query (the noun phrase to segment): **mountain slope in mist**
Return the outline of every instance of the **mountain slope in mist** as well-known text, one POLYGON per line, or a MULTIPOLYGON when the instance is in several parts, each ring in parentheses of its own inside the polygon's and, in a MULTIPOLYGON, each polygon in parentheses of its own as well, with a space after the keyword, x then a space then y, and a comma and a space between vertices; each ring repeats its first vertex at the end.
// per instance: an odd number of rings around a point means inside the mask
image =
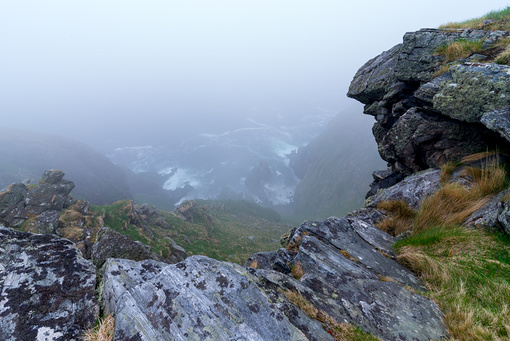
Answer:
POLYGON ((65 173, 67 178, 73 179, 76 185, 72 195, 78 198, 83 198, 94 204, 108 204, 118 200, 131 198, 125 173, 105 156, 83 144, 67 138, 15 129, 0 127, 0 143, 2 147, 0 151, 0 188, 15 182, 19 182, 29 179, 34 183, 38 181, 41 174, 47 169, 60 169, 65 173))
POLYGON ((365 123, 349 120, 349 116, 360 115, 356 113, 348 114, 344 113, 332 119, 324 132, 314 139, 307 145, 298 149, 298 152, 293 155, 291 165, 296 175, 301 179, 294 192, 294 203, 296 211, 296 216, 294 220, 326 218, 333 215, 342 216, 362 204, 366 193, 372 180, 371 173, 375 170, 385 168, 385 162, 378 156, 377 148, 370 131, 366 127, 365 123))

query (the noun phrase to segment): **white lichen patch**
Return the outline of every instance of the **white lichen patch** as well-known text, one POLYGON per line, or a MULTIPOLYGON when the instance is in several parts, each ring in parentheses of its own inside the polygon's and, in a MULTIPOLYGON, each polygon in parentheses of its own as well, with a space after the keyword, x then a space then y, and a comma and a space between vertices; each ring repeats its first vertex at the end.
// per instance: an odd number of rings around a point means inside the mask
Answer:
POLYGON ((49 327, 40 327, 38 330, 37 337, 36 341, 51 341, 60 339, 63 335, 61 332, 55 332, 55 330, 49 327))

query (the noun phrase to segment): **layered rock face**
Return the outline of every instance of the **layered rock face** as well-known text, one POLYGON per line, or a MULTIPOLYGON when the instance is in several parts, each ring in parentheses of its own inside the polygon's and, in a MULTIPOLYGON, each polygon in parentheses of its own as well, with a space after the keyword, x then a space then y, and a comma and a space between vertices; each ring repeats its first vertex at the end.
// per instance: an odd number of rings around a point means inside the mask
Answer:
POLYGON ((255 254, 248 261, 245 267, 200 256, 193 256, 178 264, 170 265, 150 260, 137 262, 120 259, 108 259, 104 268, 104 287, 102 298, 106 310, 113 314, 116 320, 115 334, 117 340, 132 339, 177 340, 225 340, 229 339, 260 340, 332 340, 331 336, 320 322, 310 317, 290 302, 283 293, 287 291, 297 292, 323 314, 341 323, 351 323, 385 340, 420 340, 443 339, 448 337, 441 313, 433 303, 413 290, 424 290, 419 280, 408 270, 394 260, 393 237, 379 230, 369 222, 366 214, 360 213, 343 219, 331 218, 323 222, 308 222, 293 230, 283 241, 286 247, 277 251, 255 254))
POLYGON ((454 160, 471 153, 494 148, 505 149, 509 147, 510 127, 510 67, 482 61, 489 60, 498 48, 496 43, 510 34, 510 32, 474 30, 448 30, 424 29, 404 35, 402 43, 367 62, 356 74, 349 88, 348 96, 356 99, 365 104, 364 112, 375 117, 376 121, 373 131, 381 157, 389 163, 391 172, 375 180, 381 182, 386 178, 395 178, 383 186, 387 187, 402 179, 394 174, 406 175, 443 164, 446 160, 454 160), (468 40, 483 40, 482 51, 465 59, 454 61, 446 73, 438 72, 445 58, 435 53, 440 47, 461 39, 468 40))

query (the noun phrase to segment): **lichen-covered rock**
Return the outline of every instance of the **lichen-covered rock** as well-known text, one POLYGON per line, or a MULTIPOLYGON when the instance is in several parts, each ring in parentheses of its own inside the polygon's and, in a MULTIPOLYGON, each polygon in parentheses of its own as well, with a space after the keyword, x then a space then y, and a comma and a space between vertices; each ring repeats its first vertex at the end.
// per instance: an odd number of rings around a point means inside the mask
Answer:
POLYGON ((450 71, 452 76, 451 80, 445 81, 440 84, 438 93, 434 95, 433 100, 434 109, 438 110, 444 115, 461 121, 472 122, 480 122, 481 117, 486 113, 510 105, 510 66, 502 65, 491 63, 486 64, 478 63, 468 63, 463 65, 451 66, 450 71))
POLYGON ((375 208, 381 201, 394 201, 401 200, 405 202, 412 208, 419 208, 424 198, 430 195, 439 189, 441 170, 439 169, 428 169, 428 170, 417 173, 405 178, 405 179, 391 187, 381 190, 371 197, 367 199, 365 206, 371 208, 375 208))
POLYGON ((480 120, 486 127, 494 131, 499 133, 504 139, 510 141, 510 106, 506 106, 501 108, 493 110, 483 114, 480 120))
POLYGON ((274 286, 261 283, 258 277, 238 265, 218 261, 202 256, 193 256, 180 263, 160 268, 151 264, 138 264, 125 260, 110 260, 106 263, 104 275, 106 280, 103 293, 114 293, 115 298, 104 299, 108 310, 115 315, 115 340, 135 339, 149 340, 332 340, 331 336, 323 329, 320 323, 307 317, 304 313, 292 307, 282 294, 278 292, 274 286), (136 279, 139 284, 130 283, 136 279))
MULTIPOLYGON (((286 260, 292 274, 297 280, 280 272, 274 272, 275 264, 268 264, 266 254, 256 254, 251 257, 251 263, 260 266, 257 274, 281 288, 298 291, 316 307, 338 321, 346 321, 359 326, 363 329, 386 340, 426 340, 447 338, 448 334, 442 320, 442 314, 436 306, 424 297, 405 288, 409 286, 419 290, 424 290, 419 280, 408 270, 392 259, 394 253, 392 245, 395 238, 379 230, 367 221, 360 219, 354 214, 345 219, 331 218, 322 222, 307 222, 291 232, 287 239, 287 249, 280 249, 280 255, 273 259, 286 260), (287 253, 286 257, 281 253, 287 253)), ((358 212, 361 218, 364 213, 358 212)))
POLYGON ((5 341, 46 340, 79 340, 84 331, 92 326, 98 316, 99 308, 94 294, 96 278, 95 268, 91 262, 84 259, 74 245, 70 241, 54 236, 19 232, 0 226, 0 339, 5 341))

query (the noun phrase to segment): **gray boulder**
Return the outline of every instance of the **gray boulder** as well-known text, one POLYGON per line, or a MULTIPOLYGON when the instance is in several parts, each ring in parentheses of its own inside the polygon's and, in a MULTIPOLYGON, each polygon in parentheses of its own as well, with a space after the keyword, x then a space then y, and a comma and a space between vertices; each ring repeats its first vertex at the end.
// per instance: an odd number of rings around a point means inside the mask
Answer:
POLYGON ((378 193, 367 199, 365 206, 369 208, 375 208, 381 201, 390 201, 401 200, 407 203, 411 207, 415 209, 419 208, 424 198, 430 195, 439 189, 441 170, 439 169, 429 169, 409 176, 400 182, 388 188, 380 190, 378 193))
POLYGON ((510 203, 508 200, 508 195, 510 194, 510 190, 507 189, 496 195, 483 207, 475 212, 468 218, 464 224, 467 226, 483 228, 489 231, 502 233, 503 234, 510 235, 510 203))
POLYGON ((8 228, 0 227, 0 339, 5 341, 46 340, 79 340, 84 331, 92 326, 98 316, 99 306, 94 295, 96 280, 95 268, 91 262, 84 259, 71 241, 54 236, 18 232, 8 228))
POLYGON ((307 222, 291 232, 285 239, 286 247, 278 252, 273 263, 269 263, 270 255, 256 254, 251 257, 246 265, 257 264, 261 270, 256 273, 282 288, 290 288, 301 293, 316 307, 339 321, 345 321, 358 325, 363 329, 385 340, 426 340, 447 338, 448 334, 442 320, 442 314, 431 301, 405 288, 412 287, 419 291, 425 290, 419 280, 408 270, 391 258, 394 256, 393 245, 395 238, 377 229, 368 222, 353 215, 345 219, 331 218, 322 222, 307 222), (285 260, 293 275, 297 280, 281 272, 272 271, 279 267, 276 263, 276 259, 285 260), (299 268, 299 272, 294 269, 299 268))

